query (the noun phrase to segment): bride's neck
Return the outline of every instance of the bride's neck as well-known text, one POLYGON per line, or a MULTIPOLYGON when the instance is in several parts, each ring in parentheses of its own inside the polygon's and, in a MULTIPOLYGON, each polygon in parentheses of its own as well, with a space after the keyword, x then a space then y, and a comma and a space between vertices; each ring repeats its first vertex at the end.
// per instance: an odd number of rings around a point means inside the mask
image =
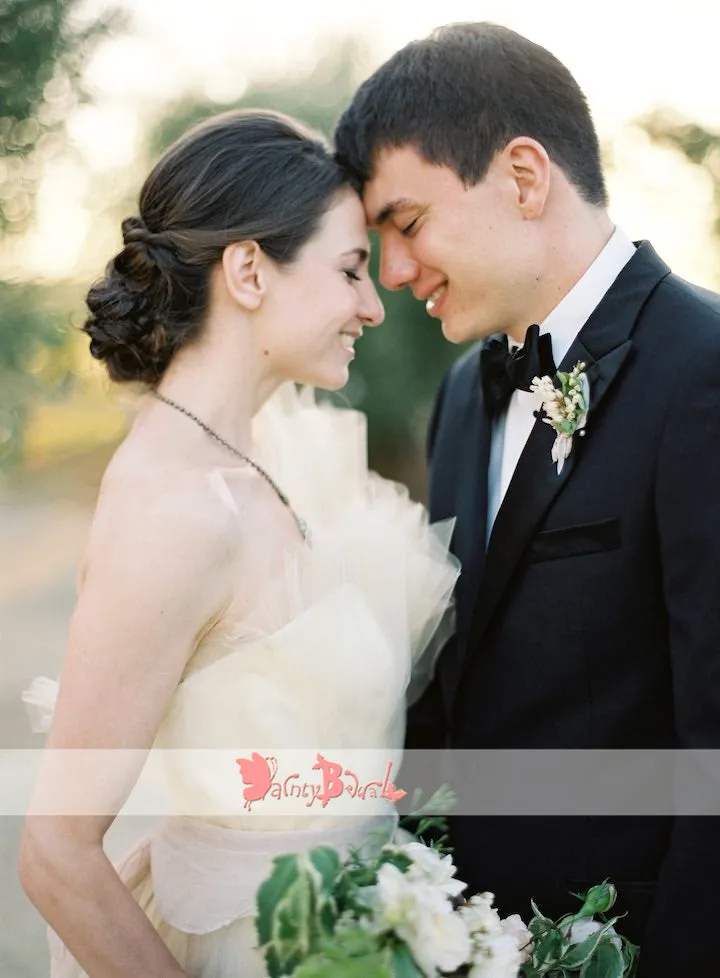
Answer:
POLYGON ((217 343, 205 342, 200 340, 178 351, 158 386, 158 392, 174 401, 198 417, 217 434, 241 451, 249 451, 251 447, 251 425, 254 415, 278 386, 278 381, 263 370, 256 351, 242 348, 242 343, 232 349, 217 343))

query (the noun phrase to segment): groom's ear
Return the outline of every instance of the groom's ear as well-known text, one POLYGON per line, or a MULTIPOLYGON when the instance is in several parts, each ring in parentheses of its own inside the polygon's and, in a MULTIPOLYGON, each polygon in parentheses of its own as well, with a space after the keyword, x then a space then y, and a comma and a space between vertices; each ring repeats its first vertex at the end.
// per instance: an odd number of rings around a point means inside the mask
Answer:
POLYGON ((225 247, 222 257, 222 273, 227 291, 234 301, 248 311, 255 311, 260 306, 266 290, 264 261, 265 257, 259 245, 254 241, 234 242, 225 247))
POLYGON ((516 189, 516 204, 525 220, 535 220, 543 214, 549 192, 551 163, 548 155, 541 143, 529 137, 517 137, 508 144, 503 152, 511 169, 516 189))

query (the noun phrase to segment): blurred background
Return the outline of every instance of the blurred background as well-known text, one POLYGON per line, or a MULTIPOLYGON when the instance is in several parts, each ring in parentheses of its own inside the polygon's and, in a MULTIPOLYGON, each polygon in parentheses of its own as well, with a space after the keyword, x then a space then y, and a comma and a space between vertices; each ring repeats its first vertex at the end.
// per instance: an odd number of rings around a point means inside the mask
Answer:
MULTIPOLYGON (((512 27, 554 51, 574 73, 589 99, 603 145, 614 219, 634 238, 648 238, 676 272, 708 288, 720 287, 720 108, 716 78, 720 10, 698 0, 667 8, 648 0, 608 1, 596 10, 565 0, 531 4, 518 0, 444 0, 443 4, 365 0, 361 3, 222 0, 0 0, 0 750, 41 746, 29 731, 19 694, 35 674, 58 675, 74 593, 74 577, 103 468, 134 415, 133 395, 111 386, 88 353, 81 325, 84 293, 120 244, 120 219, 137 211, 137 194, 149 166, 172 140, 197 119, 238 105, 271 106, 301 118, 329 133, 355 87, 392 51, 444 22, 487 19, 512 27)), ((386 323, 361 343, 344 399, 369 414, 371 465, 387 475, 406 481, 417 498, 425 495, 422 443, 434 388, 458 353, 409 295, 384 293, 386 323)), ((19 818, 0 818, 0 975, 4 978, 38 978, 47 971, 42 922, 26 902, 14 878, 19 818)))

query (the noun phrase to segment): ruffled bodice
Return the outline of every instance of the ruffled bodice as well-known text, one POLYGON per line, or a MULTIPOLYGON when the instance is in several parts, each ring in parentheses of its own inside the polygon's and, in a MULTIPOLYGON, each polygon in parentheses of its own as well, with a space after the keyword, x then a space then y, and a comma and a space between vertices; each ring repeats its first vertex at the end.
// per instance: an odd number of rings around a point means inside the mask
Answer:
MULTIPOLYGON (((312 392, 285 385, 268 401, 254 421, 254 455, 289 496, 294 509, 310 525, 310 542, 286 555, 283 569, 243 621, 224 619, 199 643, 169 704, 156 738, 176 811, 229 830, 221 844, 181 821, 179 834, 156 838, 154 845, 155 892, 179 893, 193 866, 202 865, 208 897, 222 889, 224 877, 237 890, 237 867, 228 875, 232 852, 249 867, 250 847, 266 853, 247 879, 253 886, 226 898, 217 919, 224 922, 247 910, 255 884, 269 866, 267 850, 287 851, 291 832, 336 831, 348 812, 360 819, 387 811, 393 804, 374 791, 359 800, 358 784, 370 784, 388 760, 397 776, 403 739, 405 707, 428 683, 436 654, 451 631, 450 598, 460 568, 448 552, 451 523, 429 527, 424 507, 410 500, 406 489, 367 471, 365 418, 359 412, 316 404, 312 392), (312 780, 312 765, 318 754, 353 771, 346 791, 324 807, 289 791, 287 798, 270 793, 250 805, 242 785, 254 782, 238 770, 237 759, 259 758, 260 775, 270 770, 277 784, 312 780), (278 830, 277 844, 260 838, 278 830)), ((57 687, 50 680, 36 680, 23 696, 38 729, 47 728, 57 687)), ((198 914, 196 900, 177 911, 177 921, 198 914)), ((206 920, 195 932, 212 929, 206 920)))
MULTIPOLYGON (((448 550, 451 522, 429 527, 423 506, 410 500, 405 488, 367 470, 365 415, 315 402, 313 391, 288 384, 279 389, 254 420, 254 455, 291 498, 293 507, 309 523, 312 542, 286 555, 283 572, 267 587, 251 612, 242 621, 222 620, 198 645, 172 698, 157 735, 158 749, 399 749, 402 742, 405 706, 428 681, 436 654, 452 626, 448 606, 459 568, 448 550)), ((54 682, 38 679, 23 695, 39 730, 48 725, 56 689, 54 682)), ((187 771, 187 793, 208 791, 208 775, 196 779, 187 771)))

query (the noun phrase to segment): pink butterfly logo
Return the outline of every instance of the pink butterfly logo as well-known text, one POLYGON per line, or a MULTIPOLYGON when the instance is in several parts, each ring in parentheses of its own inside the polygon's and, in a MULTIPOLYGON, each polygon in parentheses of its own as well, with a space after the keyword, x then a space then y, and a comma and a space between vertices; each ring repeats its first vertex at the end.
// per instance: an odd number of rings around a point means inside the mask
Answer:
POLYGON ((270 788, 278 767, 276 757, 265 757, 254 751, 250 758, 235 758, 243 783, 248 786, 243 790, 243 797, 245 801, 244 807, 250 811, 252 803, 264 799, 270 788))

